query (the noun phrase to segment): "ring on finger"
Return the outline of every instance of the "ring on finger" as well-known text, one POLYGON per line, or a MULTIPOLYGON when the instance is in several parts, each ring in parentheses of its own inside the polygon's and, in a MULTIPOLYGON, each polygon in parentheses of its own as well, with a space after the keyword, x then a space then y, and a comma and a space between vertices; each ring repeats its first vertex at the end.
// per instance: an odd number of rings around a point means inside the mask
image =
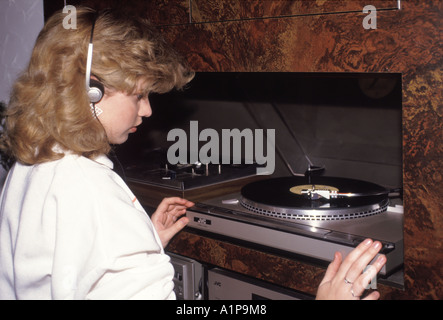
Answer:
POLYGON ((347 284, 353 285, 352 284, 354 283, 350 281, 346 278, 344 278, 344 282, 347 284))

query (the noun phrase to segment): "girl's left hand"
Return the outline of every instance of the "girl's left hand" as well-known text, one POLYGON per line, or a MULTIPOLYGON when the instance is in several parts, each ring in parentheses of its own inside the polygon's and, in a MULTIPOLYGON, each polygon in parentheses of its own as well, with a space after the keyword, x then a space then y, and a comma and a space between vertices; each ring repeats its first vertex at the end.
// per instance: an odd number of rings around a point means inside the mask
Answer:
MULTIPOLYGON (((374 241, 370 239, 366 239, 347 255, 343 262, 340 252, 336 252, 333 260, 330 264, 322 281, 319 286, 316 299, 321 300, 359 300, 366 289, 387 261, 385 255, 379 255, 372 265, 368 265, 377 255, 382 248, 382 244, 378 241, 374 241)), ((377 300, 380 296, 379 292, 374 291, 364 298, 366 300, 377 300)))

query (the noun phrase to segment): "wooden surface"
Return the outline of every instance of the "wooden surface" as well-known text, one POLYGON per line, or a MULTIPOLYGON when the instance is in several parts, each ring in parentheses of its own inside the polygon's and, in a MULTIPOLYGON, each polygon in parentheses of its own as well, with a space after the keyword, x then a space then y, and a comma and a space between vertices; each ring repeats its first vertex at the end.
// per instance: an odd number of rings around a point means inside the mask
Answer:
MULTIPOLYGON (((315 297, 318 286, 323 278, 326 266, 320 266, 288 257, 284 257, 277 254, 272 254, 238 245, 225 240, 221 241, 213 238, 195 234, 185 230, 178 234, 171 242, 167 248, 171 252, 178 253, 197 260, 203 263, 216 266, 249 276, 305 293, 315 297)), ((381 294, 383 299, 395 299, 404 297, 404 291, 391 285, 380 284, 378 281, 376 288, 381 294)))
POLYGON ((128 181, 128 185, 132 191, 136 196, 142 205, 154 208, 158 206, 158 205, 164 197, 181 197, 193 202, 198 202, 217 197, 222 195, 241 191, 242 187, 248 183, 259 180, 264 179, 266 176, 252 176, 221 183, 215 185, 211 185, 190 189, 184 189, 184 190, 168 188, 146 184, 140 182, 128 181))

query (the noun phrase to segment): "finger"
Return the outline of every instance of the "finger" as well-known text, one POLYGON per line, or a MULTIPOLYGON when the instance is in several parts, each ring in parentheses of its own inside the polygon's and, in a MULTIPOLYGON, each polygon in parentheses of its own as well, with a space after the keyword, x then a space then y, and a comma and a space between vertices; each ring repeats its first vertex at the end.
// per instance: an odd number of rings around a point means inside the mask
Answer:
POLYGON ((190 207, 196 204, 183 198, 177 197, 170 197, 168 198, 162 199, 166 202, 170 204, 181 205, 185 206, 186 207, 190 207))
POLYGON ((327 269, 324 277, 320 284, 320 286, 325 283, 330 281, 334 278, 338 271, 342 262, 342 256, 340 252, 335 252, 333 261, 330 263, 327 269))
POLYGON ((183 217, 174 223, 168 230, 174 234, 172 235, 174 235, 185 227, 189 222, 189 218, 185 217, 183 217))
POLYGON ((181 216, 185 214, 186 214, 188 207, 182 206, 170 206, 170 207, 167 212, 166 212, 168 216, 171 216, 176 218, 176 219, 181 216))
POLYGON ((380 297, 380 293, 377 291, 373 291, 375 292, 371 292, 369 295, 362 299, 363 300, 378 300, 380 297))
MULTIPOLYGON (((342 264, 337 274, 338 277, 343 279, 346 277, 349 270, 355 261, 359 259, 361 255, 369 249, 373 242, 371 239, 366 239, 361 243, 347 255, 342 264)), ((355 279, 347 279, 351 281, 355 279)))
POLYGON ((357 295, 361 296, 365 290, 369 288, 372 281, 376 279, 377 275, 381 269, 385 264, 387 260, 385 256, 384 255, 380 255, 375 261, 374 263, 366 267, 364 272, 357 278, 353 285, 354 291, 357 295))
POLYGON ((185 210, 188 209, 188 207, 183 205, 177 204, 170 204, 167 211, 168 213, 181 212, 187 211, 185 210))
POLYGON ((166 229, 161 232, 162 233, 161 237, 163 246, 166 247, 170 240, 189 223, 189 218, 185 217, 183 217, 172 225, 166 229))
POLYGON ((162 200, 161 204, 169 206, 172 205, 184 205, 187 200, 184 199, 179 197, 167 197, 162 200))
POLYGON ((167 212, 169 207, 171 203, 171 198, 164 198, 160 203, 157 208, 154 214, 156 213, 163 212, 167 212))
POLYGON ((366 251, 361 254, 359 258, 355 261, 353 263, 346 274, 346 278, 354 283, 368 265, 375 257, 381 249, 382 245, 379 241, 375 241, 370 247, 368 247, 366 251))
POLYGON ((185 199, 179 198, 169 198, 167 202, 168 203, 170 208, 173 209, 178 208, 182 209, 186 209, 191 207, 195 205, 194 203, 185 199))
POLYGON ((168 212, 172 210, 177 206, 182 206, 183 208, 187 208, 191 207, 195 204, 194 203, 185 199, 177 197, 171 197, 167 198, 164 198, 161 202, 157 208, 156 212, 168 212))

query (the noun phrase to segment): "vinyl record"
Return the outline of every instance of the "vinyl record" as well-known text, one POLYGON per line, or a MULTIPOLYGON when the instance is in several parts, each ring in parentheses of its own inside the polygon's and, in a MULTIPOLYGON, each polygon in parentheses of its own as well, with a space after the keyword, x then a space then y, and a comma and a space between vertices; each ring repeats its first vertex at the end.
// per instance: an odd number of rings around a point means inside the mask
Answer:
POLYGON ((387 201, 388 190, 374 183, 352 179, 333 177, 319 177, 285 177, 259 181, 251 183, 242 188, 241 192, 242 198, 242 202, 248 205, 258 206, 273 207, 288 209, 314 210, 329 210, 340 209, 359 208, 376 204, 387 201), (341 194, 353 194, 350 197, 346 196, 333 199, 324 199, 312 200, 305 195, 301 194, 301 190, 311 186, 315 186, 315 188, 326 188, 334 190, 341 194))

